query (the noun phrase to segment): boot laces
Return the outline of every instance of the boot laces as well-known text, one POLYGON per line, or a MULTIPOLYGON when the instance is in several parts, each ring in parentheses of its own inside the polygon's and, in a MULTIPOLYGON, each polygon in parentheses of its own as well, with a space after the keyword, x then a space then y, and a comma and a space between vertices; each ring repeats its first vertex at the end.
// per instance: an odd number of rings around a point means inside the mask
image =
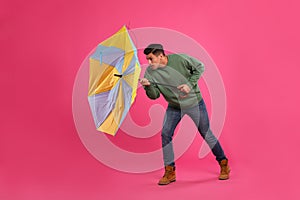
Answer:
POLYGON ((228 166, 224 165, 222 166, 221 167, 221 173, 223 174, 227 173, 227 167, 228 166))
POLYGON ((166 170, 163 177, 167 177, 173 172, 171 170, 166 170))
POLYGON ((174 169, 167 169, 166 167, 165 172, 163 177, 167 177, 172 173, 174 169))

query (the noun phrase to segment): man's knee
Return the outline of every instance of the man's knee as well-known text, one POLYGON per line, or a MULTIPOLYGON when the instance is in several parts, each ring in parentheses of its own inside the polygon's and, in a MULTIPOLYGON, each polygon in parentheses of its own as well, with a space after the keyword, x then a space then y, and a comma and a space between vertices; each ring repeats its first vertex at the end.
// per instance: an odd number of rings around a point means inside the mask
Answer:
POLYGON ((215 137, 210 129, 208 129, 202 136, 207 143, 211 145, 216 143, 217 141, 216 137, 215 137))
POLYGON ((172 135, 171 131, 173 130, 164 128, 161 135, 162 141, 162 145, 164 146, 168 144, 172 141, 172 135))
POLYGON ((202 137, 205 137, 210 130, 209 127, 210 129, 209 124, 203 124, 199 127, 199 131, 202 137))

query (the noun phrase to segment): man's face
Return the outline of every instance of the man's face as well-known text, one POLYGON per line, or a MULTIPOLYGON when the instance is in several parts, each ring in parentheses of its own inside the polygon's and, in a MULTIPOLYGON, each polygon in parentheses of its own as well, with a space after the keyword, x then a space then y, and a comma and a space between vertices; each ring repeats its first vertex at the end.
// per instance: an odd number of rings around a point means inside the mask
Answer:
POLYGON ((151 68, 154 70, 158 68, 159 66, 160 68, 161 60, 163 56, 164 55, 160 54, 157 56, 152 53, 151 53, 147 55, 146 54, 146 59, 147 59, 149 63, 151 68))

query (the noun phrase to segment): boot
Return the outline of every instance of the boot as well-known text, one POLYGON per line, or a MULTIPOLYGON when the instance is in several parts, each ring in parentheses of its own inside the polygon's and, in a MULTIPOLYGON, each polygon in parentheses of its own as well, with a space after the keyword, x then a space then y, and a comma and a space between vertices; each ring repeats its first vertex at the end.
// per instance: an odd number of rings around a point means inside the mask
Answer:
POLYGON ((158 184, 161 185, 166 185, 172 182, 176 181, 175 168, 176 167, 170 166, 165 166, 165 172, 163 177, 159 180, 158 184))
POLYGON ((228 164, 228 160, 227 159, 223 159, 223 160, 219 162, 219 164, 221 168, 220 174, 219 176, 219 180, 225 180, 229 179, 230 168, 228 164))

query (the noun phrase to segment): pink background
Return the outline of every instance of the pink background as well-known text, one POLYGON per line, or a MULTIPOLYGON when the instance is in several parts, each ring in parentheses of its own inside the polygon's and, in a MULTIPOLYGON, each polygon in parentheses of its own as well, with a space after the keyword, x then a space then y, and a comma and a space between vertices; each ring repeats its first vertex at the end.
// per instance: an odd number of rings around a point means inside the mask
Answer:
MULTIPOLYGON (((171 1, 88 1, 6 1, 0 3, 1 78, 0 175, 0 199, 9 200, 22 199, 26 200, 45 199, 163 199, 167 198, 180 199, 299 199, 299 146, 299 133, 298 120, 300 116, 298 88, 299 80, 299 48, 300 44, 299 13, 300 6, 297 0, 283 1, 236 1, 182 1, 178 3, 171 1), (91 156, 82 143, 75 128, 72 112, 72 91, 77 71, 88 53, 101 41, 119 29, 124 23, 133 28, 153 26, 172 29, 183 33, 193 38, 205 48, 217 65, 224 81, 227 97, 227 113, 224 128, 220 140, 230 160, 232 168, 232 175, 229 181, 220 181, 216 179, 219 170, 211 153, 203 159, 198 158, 199 147, 202 142, 199 135, 188 150, 177 162, 177 182, 165 187, 159 187, 155 184, 162 174, 162 170, 139 174, 124 173, 109 168, 91 156)), ((130 138, 122 137, 124 142, 130 142, 130 138)), ((150 103, 145 96, 142 100, 150 103)), ((122 145, 119 139, 116 144, 122 145)))

